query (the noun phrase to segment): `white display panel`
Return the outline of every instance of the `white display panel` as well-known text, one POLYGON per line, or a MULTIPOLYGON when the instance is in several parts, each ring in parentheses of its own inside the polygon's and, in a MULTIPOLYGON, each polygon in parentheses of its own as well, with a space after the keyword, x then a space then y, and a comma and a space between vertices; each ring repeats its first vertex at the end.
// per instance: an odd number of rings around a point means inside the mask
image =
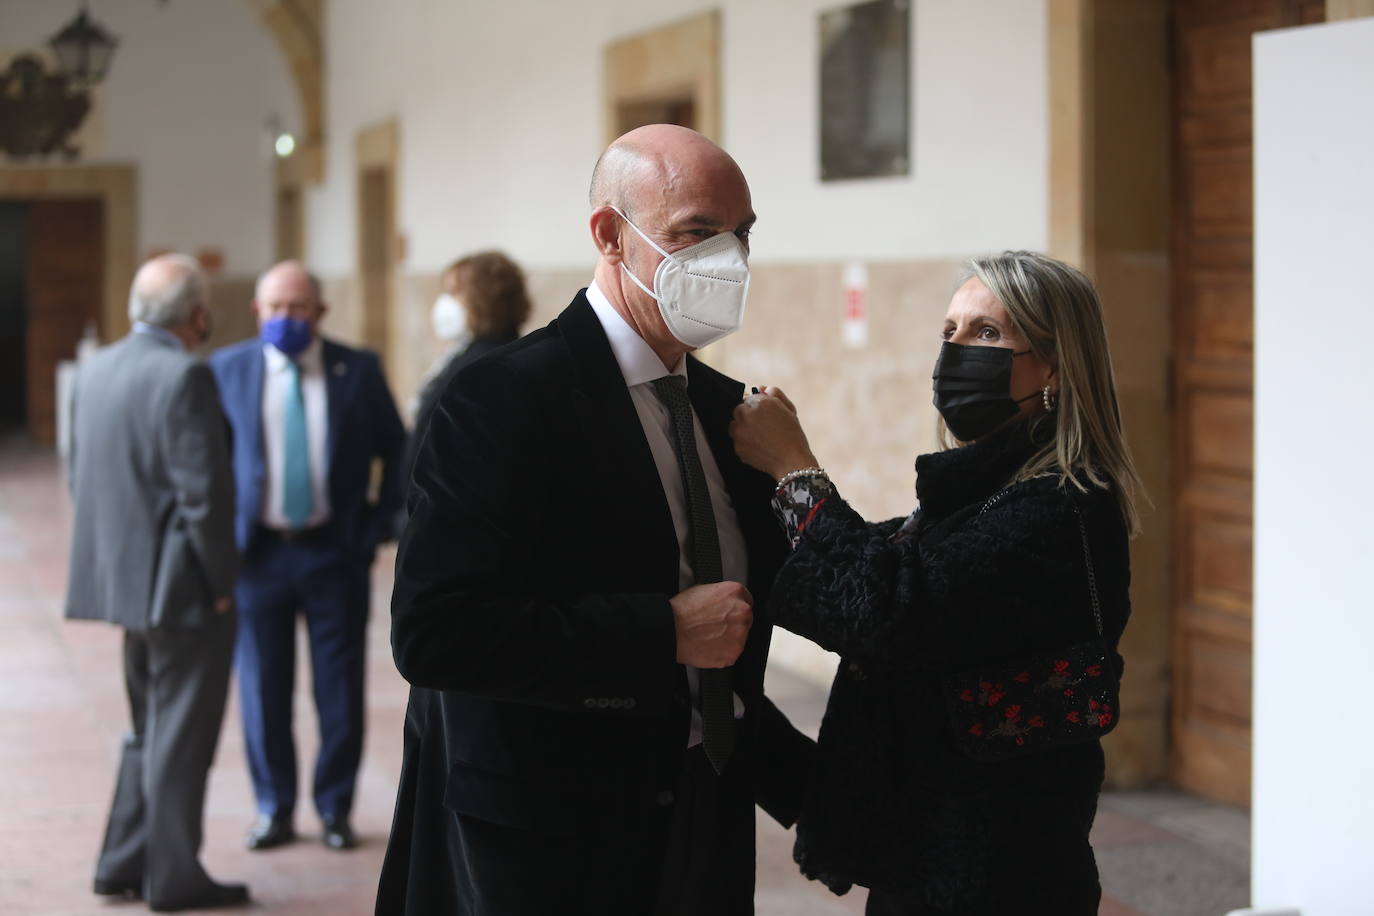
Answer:
POLYGON ((1374 729, 1365 726, 1374 669, 1374 288, 1374 18, 1261 34, 1254 39, 1255 135, 1255 441, 1253 905, 1257 908, 1297 907, 1304 916, 1366 916, 1374 911, 1374 729))

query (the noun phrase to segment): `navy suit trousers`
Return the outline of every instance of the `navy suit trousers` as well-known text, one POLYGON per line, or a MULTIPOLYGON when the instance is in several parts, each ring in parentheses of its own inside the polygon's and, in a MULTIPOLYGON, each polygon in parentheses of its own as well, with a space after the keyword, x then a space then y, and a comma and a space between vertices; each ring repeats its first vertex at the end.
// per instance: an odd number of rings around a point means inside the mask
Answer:
POLYGON ((314 772, 313 797, 318 813, 325 819, 349 817, 362 749, 364 721, 365 634, 369 608, 370 558, 353 558, 335 544, 328 528, 302 540, 285 540, 278 534, 260 528, 248 550, 235 594, 240 614, 236 658, 246 749, 259 813, 290 818, 297 796, 296 753, 292 727, 297 617, 304 615, 309 644, 314 697, 320 732, 320 748, 314 772))

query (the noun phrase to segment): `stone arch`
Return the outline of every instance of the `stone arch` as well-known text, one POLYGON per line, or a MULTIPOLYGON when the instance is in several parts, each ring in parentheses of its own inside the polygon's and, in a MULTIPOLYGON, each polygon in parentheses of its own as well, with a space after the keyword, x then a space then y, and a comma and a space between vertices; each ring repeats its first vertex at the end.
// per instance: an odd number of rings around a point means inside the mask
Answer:
POLYGON ((296 153, 282 166, 290 171, 298 183, 316 184, 323 180, 324 167, 325 110, 323 101, 324 79, 324 51, 323 30, 324 0, 246 0, 258 14, 263 25, 276 40, 285 58, 300 96, 303 122, 296 153))

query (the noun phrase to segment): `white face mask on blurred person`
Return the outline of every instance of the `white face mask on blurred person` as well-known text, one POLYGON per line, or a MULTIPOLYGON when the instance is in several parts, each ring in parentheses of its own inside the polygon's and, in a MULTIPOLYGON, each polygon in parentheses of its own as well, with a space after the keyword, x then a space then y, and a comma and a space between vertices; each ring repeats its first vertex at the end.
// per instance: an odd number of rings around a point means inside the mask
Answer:
POLYGON ((468 335, 466 308, 453 296, 445 292, 440 294, 432 307, 431 320, 433 331, 437 338, 445 342, 459 341, 468 335))
POLYGON ((651 290, 621 262, 621 267, 636 285, 657 301, 663 319, 669 331, 678 341, 692 348, 704 347, 738 330, 742 323, 750 276, 746 252, 740 239, 732 232, 727 231, 672 253, 661 248, 618 209, 613 208, 643 240, 664 256, 655 273, 651 290))

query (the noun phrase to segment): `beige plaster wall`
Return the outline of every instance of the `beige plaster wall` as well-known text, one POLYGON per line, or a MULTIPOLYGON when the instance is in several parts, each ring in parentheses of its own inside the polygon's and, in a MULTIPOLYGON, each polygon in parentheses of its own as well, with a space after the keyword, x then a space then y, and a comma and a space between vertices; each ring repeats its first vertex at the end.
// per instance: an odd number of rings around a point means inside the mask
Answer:
POLYGON ((207 352, 257 334, 256 318, 252 310, 255 277, 250 275, 214 278, 210 285, 210 307, 213 323, 212 335, 201 351, 207 352))
POLYGON ((324 298, 329 310, 323 321, 322 328, 324 333, 343 343, 355 346, 369 345, 363 338, 363 312, 357 276, 333 276, 325 275, 320 278, 324 298))
MULTIPOLYGON (((913 462, 917 453, 935 448, 936 413, 931 403, 930 374, 938 346, 940 325, 960 266, 955 260, 870 263, 869 280, 870 344, 860 349, 847 348, 841 341, 842 293, 840 263, 755 265, 745 329, 701 354, 710 364, 750 385, 774 384, 783 387, 799 406, 814 448, 856 508, 874 519, 908 513, 913 506, 913 462)), ((390 318, 393 342, 386 369, 399 404, 406 404, 425 372, 444 350, 429 330, 429 309, 440 288, 439 273, 416 273, 400 278, 397 310, 390 318)), ((584 270, 529 271, 527 277, 534 308, 526 330, 540 327, 558 315, 591 277, 591 264, 584 270)), ((330 312, 325 323, 326 333, 343 342, 366 346, 356 278, 322 277, 330 312)))
POLYGON ((1326 0, 1326 17, 1328 21, 1368 17, 1374 17, 1374 0, 1326 0))
POLYGON ((751 385, 775 384, 783 388, 796 403, 815 453, 850 502, 866 517, 877 519, 907 514, 914 506, 914 457, 935 447, 936 413, 931 402, 931 371, 939 343, 939 332, 959 268, 956 261, 936 260, 868 264, 869 344, 861 348, 847 348, 840 337, 843 303, 842 264, 759 265, 755 268, 745 329, 708 350, 706 356, 717 368, 751 385))

